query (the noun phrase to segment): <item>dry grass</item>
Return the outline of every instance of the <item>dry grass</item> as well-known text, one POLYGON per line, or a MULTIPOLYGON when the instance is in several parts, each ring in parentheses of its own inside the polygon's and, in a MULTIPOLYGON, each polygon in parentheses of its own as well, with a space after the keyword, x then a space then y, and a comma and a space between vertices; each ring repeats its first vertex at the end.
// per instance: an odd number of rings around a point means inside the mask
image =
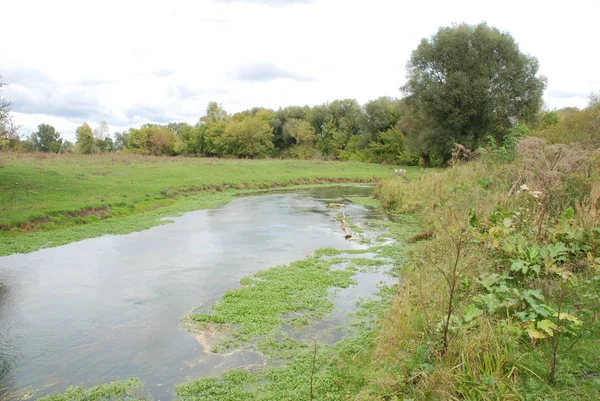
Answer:
MULTIPOLYGON (((453 316, 460 318, 476 293, 475 279, 483 273, 495 272, 498 266, 491 254, 494 250, 475 238, 469 238, 467 226, 472 219, 483 220, 495 213, 521 211, 525 230, 534 224, 544 234, 543 227, 559 218, 569 205, 576 207, 578 218, 590 228, 600 226, 600 185, 596 179, 599 169, 597 151, 574 145, 548 145, 540 138, 526 138, 518 146, 519 159, 511 163, 498 164, 485 158, 466 164, 458 162, 452 169, 429 172, 410 181, 397 176, 379 183, 377 189, 383 205, 398 212, 419 212, 429 240, 416 242, 402 277, 403 286, 383 323, 374 360, 380 371, 375 382, 379 389, 378 394, 389 394, 391 399, 446 400, 524 400, 524 383, 532 382, 541 399, 554 391, 544 381, 546 365, 544 354, 530 349, 516 323, 503 324, 497 319, 482 317, 472 324, 458 323, 452 326, 446 352, 442 343, 443 321, 446 316, 451 286, 447 276, 452 262, 455 258, 456 234, 463 231, 465 248, 459 262, 460 290, 456 295, 453 316), (525 354, 522 349, 529 349, 533 356, 528 366, 521 360, 525 354), (523 184, 530 188, 527 192, 519 190, 523 184)), ((579 390, 563 389, 559 391, 588 395, 599 395, 581 381, 579 390)))

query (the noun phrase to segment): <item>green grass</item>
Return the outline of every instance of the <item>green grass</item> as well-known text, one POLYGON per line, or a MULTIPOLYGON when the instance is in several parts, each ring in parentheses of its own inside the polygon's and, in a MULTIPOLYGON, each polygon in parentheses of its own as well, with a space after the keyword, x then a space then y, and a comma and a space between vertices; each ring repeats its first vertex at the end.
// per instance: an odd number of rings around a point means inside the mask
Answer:
POLYGON ((212 194, 208 193, 200 193, 195 196, 174 200, 167 205, 155 209, 151 209, 138 213, 99 221, 89 224, 77 224, 53 230, 15 234, 0 231, 0 256, 9 255, 15 253, 28 253, 43 248, 54 247, 89 238, 97 237, 108 234, 125 234, 150 228, 162 224, 168 224, 170 220, 161 220, 163 218, 176 216, 181 213, 195 210, 213 208, 229 202, 235 198, 236 192, 231 190, 212 194))
POLYGON ((381 205, 379 200, 372 197, 348 197, 347 199, 352 202, 361 205, 373 208, 381 207, 379 206, 381 205))
POLYGON ((179 385, 176 390, 178 399, 187 401, 198 400, 240 401, 245 400, 281 401, 296 400, 310 400, 311 386, 311 375, 313 380, 312 392, 315 400, 339 400, 356 399, 358 393, 368 386, 369 356, 374 347, 374 334, 365 332, 362 336, 347 338, 334 345, 318 345, 314 356, 312 346, 297 354, 295 359, 286 365, 268 368, 255 374, 242 370, 233 370, 219 377, 204 377, 179 385), (314 375, 310 374, 314 367, 314 375))
MULTIPOLYGON (((390 399, 541 400, 600 400, 600 349, 598 341, 600 330, 600 263, 591 261, 600 254, 599 204, 589 189, 587 208, 577 207, 567 181, 546 180, 548 172, 530 162, 498 163, 491 154, 482 160, 423 175, 412 181, 393 178, 378 184, 376 195, 391 213, 418 213, 425 230, 422 235, 414 236, 407 262, 401 273, 402 287, 386 317, 369 367, 377 378, 366 399, 382 399, 381 394, 394 394, 390 399), (514 294, 535 290, 542 294, 545 305, 578 316, 583 324, 571 334, 561 327, 556 382, 551 382, 552 337, 534 340, 526 330, 528 323, 520 312, 533 310, 536 303, 513 306, 508 301, 495 311, 473 309, 482 299, 491 299, 481 279, 492 274, 507 274, 506 286, 514 294), (560 243, 576 244, 561 258, 547 257, 540 273, 522 277, 512 269, 512 262, 523 257, 508 246, 514 240, 522 250, 549 249, 560 243), (532 189, 554 194, 540 201, 531 194, 509 195, 511 188, 521 178, 532 189), (450 334, 447 351, 443 347, 443 319, 447 314, 452 282, 456 283, 449 329, 450 334), (556 278, 562 267, 568 273, 556 278), (575 213, 567 206, 575 202, 575 213), (457 266, 458 275, 453 276, 453 266, 457 266)), ((374 220, 371 227, 384 226, 387 222, 374 220)), ((378 238, 393 238, 392 229, 378 238)))
POLYGON ((389 176, 393 167, 351 162, 336 162, 289 160, 233 160, 190 158, 170 158, 129 155, 60 155, 0 153, 0 255, 22 252, 30 252, 43 247, 56 246, 83 239, 106 234, 121 234, 144 229, 162 223, 155 219, 182 212, 212 207, 229 202, 238 191, 267 189, 295 185, 353 182, 367 182, 389 176))
POLYGON ((68 388, 65 392, 53 395, 37 398, 41 401, 78 401, 123 400, 148 400, 151 398, 140 395, 140 390, 142 383, 137 378, 132 378, 127 380, 103 384, 89 388, 74 386, 68 388))
POLYGON ((242 288, 225 293, 222 301, 213 306, 214 313, 207 314, 201 313, 193 315, 192 319, 198 322, 210 322, 235 326, 234 340, 247 341, 260 335, 265 335, 286 322, 294 326, 306 325, 309 320, 323 317, 333 309, 333 303, 327 298, 328 290, 333 287, 345 288, 355 283, 352 279, 354 272, 345 270, 331 270, 332 263, 315 257, 311 257, 283 266, 274 267, 245 278, 241 282, 242 288), (283 315, 299 311, 302 315, 285 319, 283 315))

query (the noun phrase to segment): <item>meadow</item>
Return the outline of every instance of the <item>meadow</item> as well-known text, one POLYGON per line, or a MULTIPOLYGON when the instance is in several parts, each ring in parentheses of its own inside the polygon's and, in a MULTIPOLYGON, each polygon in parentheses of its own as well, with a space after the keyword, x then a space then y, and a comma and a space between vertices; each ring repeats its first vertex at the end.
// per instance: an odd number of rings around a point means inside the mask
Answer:
POLYGON ((26 154, 2 153, 0 159, 0 256, 16 252, 29 252, 44 246, 55 246, 82 239, 107 234, 120 234, 148 228, 161 223, 156 219, 186 211, 214 207, 229 201, 236 195, 243 192, 299 185, 309 185, 354 182, 373 182, 391 175, 393 167, 355 162, 342 162, 295 160, 253 160, 150 156, 111 154, 90 155, 33 153, 26 154))

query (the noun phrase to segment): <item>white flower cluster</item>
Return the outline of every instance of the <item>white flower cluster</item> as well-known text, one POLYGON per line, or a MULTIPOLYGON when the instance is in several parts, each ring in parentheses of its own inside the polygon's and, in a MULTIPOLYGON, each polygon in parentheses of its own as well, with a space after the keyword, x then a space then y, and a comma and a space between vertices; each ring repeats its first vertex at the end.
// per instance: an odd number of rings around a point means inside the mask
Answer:
POLYGON ((543 196, 543 192, 539 191, 530 191, 528 186, 526 184, 522 184, 519 189, 515 193, 516 196, 519 196, 522 192, 526 192, 530 194, 533 198, 538 199, 542 197, 543 196))
POLYGON ((520 192, 526 192, 530 190, 526 184, 522 184, 519 189, 515 193, 516 196, 518 196, 522 193, 520 192))

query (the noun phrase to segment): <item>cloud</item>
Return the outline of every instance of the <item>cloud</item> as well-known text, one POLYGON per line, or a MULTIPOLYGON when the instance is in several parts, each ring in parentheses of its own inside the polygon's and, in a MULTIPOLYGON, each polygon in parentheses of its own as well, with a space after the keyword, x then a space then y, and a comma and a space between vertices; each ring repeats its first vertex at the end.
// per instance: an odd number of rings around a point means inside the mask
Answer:
MULTIPOLYGON (((152 2, 108 0, 90 10, 86 2, 28 0, 7 2, 3 13, 12 17, 2 20, 5 31, 20 33, 4 43, 0 71, 8 85, 2 88, 3 97, 14 102, 15 123, 30 127, 46 121, 63 133, 70 132, 84 120, 94 125, 103 120, 119 130, 148 122, 184 117, 184 121, 194 122, 205 113, 206 105, 211 100, 219 102, 232 114, 258 105, 276 109, 280 106, 303 104, 313 105, 342 98, 356 98, 360 103, 382 96, 399 96, 398 88, 403 85, 406 62, 423 37, 430 37, 441 26, 448 26, 452 21, 472 23, 483 21, 511 33, 524 51, 539 58, 542 73, 548 77, 549 85, 545 97, 548 107, 586 106, 590 92, 599 92, 598 72, 600 53, 585 51, 594 45, 590 30, 596 22, 597 12, 577 13, 577 8, 544 8, 536 30, 529 29, 530 16, 541 11, 533 2, 510 0, 500 9, 475 6, 472 0, 449 2, 434 0, 424 14, 419 5, 387 0, 355 1, 327 0, 233 0, 152 2), (89 29, 90 11, 98 21, 109 21, 112 29, 89 29), (130 21, 137 19, 157 29, 141 29, 130 21), (398 16, 404 13, 413 16, 398 24, 398 16), (44 29, 48 20, 53 20, 53 29, 44 29), (22 21, 28 21, 30 29, 22 29, 22 21)), ((600 10, 600 3, 594 0, 584 0, 590 10, 600 10)))
POLYGON ((243 81, 258 82, 267 82, 279 79, 288 79, 296 81, 312 81, 312 78, 305 75, 299 74, 287 69, 279 67, 271 62, 260 62, 258 63, 248 64, 240 66, 231 73, 232 78, 243 81))
POLYGON ((148 74, 156 77, 168 77, 173 75, 177 72, 173 69, 161 69, 152 71, 148 74))
POLYGON ((168 97, 179 100, 184 100, 192 98, 198 98, 206 96, 216 96, 225 95, 231 92, 227 90, 222 88, 201 88, 193 87, 189 85, 185 84, 177 83, 168 86, 165 92, 168 97))
POLYGON ((546 94, 547 96, 560 99, 563 98, 577 98, 589 96, 589 91, 585 91, 583 90, 579 91, 565 90, 548 90, 546 94))
POLYGON ((7 94, 12 101, 12 111, 28 114, 42 114, 52 116, 60 116, 75 119, 79 121, 92 120, 99 120, 108 118, 109 114, 99 101, 96 95, 97 84, 93 83, 86 85, 61 85, 51 80, 30 80, 26 83, 20 80, 7 87, 7 94))
POLYGON ((30 68, 14 68, 3 71, 4 81, 9 85, 21 85, 23 86, 36 84, 34 85, 48 85, 56 83, 54 80, 44 73, 38 70, 30 68))
POLYGON ((183 117, 172 112, 167 111, 165 108, 158 105, 136 105, 127 109, 124 113, 127 121, 130 125, 142 123, 149 121, 164 124, 171 122, 184 120, 183 117))

